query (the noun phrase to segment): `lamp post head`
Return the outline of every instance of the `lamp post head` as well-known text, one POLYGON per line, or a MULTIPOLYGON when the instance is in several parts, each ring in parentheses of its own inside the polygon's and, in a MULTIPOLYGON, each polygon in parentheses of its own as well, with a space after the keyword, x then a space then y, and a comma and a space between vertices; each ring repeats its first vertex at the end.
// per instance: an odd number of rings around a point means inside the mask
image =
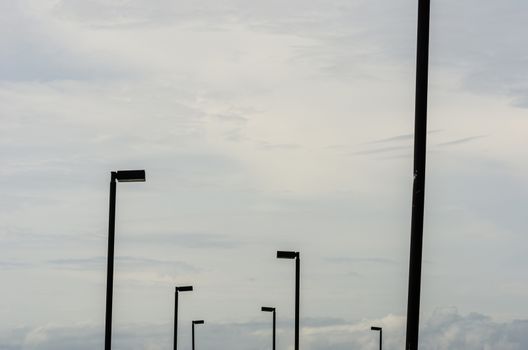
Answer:
POLYGON ((195 324, 204 324, 204 320, 193 320, 192 322, 193 326, 195 324))
POLYGON ((273 307, 263 307, 262 306, 261 311, 268 312, 275 312, 276 309, 273 307))
POLYGON ((373 326, 372 325, 371 330, 376 331, 380 331, 383 329, 381 327, 377 327, 373 326))
POLYGON ((299 252, 289 251, 277 251, 277 258, 282 259, 294 259, 299 257, 299 252))
POLYGON ((176 287, 176 292, 182 292, 189 291, 193 291, 193 287, 191 286, 179 286, 181 287, 176 287))
POLYGON ((116 180, 120 182, 145 182, 146 179, 145 170, 121 170, 116 172, 112 172, 112 177, 116 180))

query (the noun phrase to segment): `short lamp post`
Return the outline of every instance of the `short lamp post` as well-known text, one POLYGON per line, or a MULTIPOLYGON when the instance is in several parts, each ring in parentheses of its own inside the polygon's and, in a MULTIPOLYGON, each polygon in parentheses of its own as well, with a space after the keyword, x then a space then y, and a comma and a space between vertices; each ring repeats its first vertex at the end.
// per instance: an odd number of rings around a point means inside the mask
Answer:
POLYGON ((112 322, 113 281, 114 261, 115 224, 116 198, 116 181, 121 182, 144 182, 146 178, 145 175, 145 170, 123 170, 121 171, 111 172, 110 192, 109 215, 109 226, 107 266, 107 278, 106 301, 105 326, 105 350, 111 350, 112 322))
POLYGON ((195 325, 198 324, 204 324, 204 320, 193 320, 192 323, 192 350, 195 350, 195 325))
POLYGON ((282 259, 296 259, 295 270, 295 274, 296 272, 295 279, 295 343, 294 350, 299 350, 299 320, 300 298, 300 253, 291 251, 277 251, 277 258, 282 259))
POLYGON ((271 312, 273 313, 272 336, 272 350, 275 350, 276 346, 276 308, 272 307, 263 307, 262 306, 261 311, 266 312, 271 312))
POLYGON ((379 331, 379 349, 382 350, 382 327, 376 327, 373 326, 372 325, 371 330, 375 331, 379 331))
POLYGON ((191 286, 181 286, 175 288, 175 301, 174 322, 174 341, 173 350, 177 350, 177 341, 178 321, 178 298, 179 292, 193 291, 193 287, 191 286))

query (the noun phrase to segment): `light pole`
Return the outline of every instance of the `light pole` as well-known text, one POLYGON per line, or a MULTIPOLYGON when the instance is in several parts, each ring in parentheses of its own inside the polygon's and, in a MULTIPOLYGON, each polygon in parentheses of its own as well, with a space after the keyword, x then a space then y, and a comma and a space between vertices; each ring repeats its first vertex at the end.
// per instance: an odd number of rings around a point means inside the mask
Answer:
POLYGON ((110 192, 109 215, 109 230, 108 245, 107 268, 106 310, 105 317, 105 350, 111 350, 112 322, 112 310, 113 288, 114 253, 115 231, 115 219, 116 197, 116 181, 123 182, 145 182, 145 170, 123 170, 121 171, 111 172, 110 192))
POLYGON ((300 297, 300 253, 291 251, 277 251, 277 258, 282 259, 295 259, 296 261, 295 269, 296 273, 295 282, 295 345, 294 349, 299 350, 299 319, 300 297))
POLYGON ((204 324, 204 320, 193 320, 192 323, 192 350, 195 350, 195 324, 204 324))
POLYGON ((406 336, 406 350, 418 350, 420 304, 423 234, 425 189, 426 153, 427 120, 428 76, 429 42, 430 10, 430 0, 418 0, 417 56, 416 69, 415 114, 414 149, 413 180, 410 249, 408 293, 406 336))
POLYGON ((178 298, 179 292, 192 291, 193 291, 193 287, 191 286, 183 286, 179 287, 175 287, 175 301, 174 322, 174 345, 172 349, 177 350, 177 335, 178 315, 178 298))
POLYGON ((371 329, 371 330, 375 331, 379 331, 379 349, 382 350, 382 328, 380 327, 376 327, 372 326, 371 329))
POLYGON ((273 314, 273 321, 272 340, 272 350, 275 350, 276 344, 276 308, 272 307, 263 307, 262 306, 261 311, 266 312, 272 312, 273 314))

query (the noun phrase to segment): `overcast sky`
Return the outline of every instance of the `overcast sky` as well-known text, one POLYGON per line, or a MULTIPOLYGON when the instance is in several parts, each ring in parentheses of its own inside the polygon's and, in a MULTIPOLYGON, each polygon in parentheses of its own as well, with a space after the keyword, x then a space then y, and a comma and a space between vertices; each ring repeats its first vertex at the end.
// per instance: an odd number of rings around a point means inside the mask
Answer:
MULTIPOLYGON (((104 327, 109 171, 121 169, 146 169, 146 183, 118 184, 114 300, 114 349, 169 349, 172 340, 173 292, 175 285, 193 284, 195 291, 180 297, 180 349, 190 349, 190 320, 206 319, 197 331, 197 348, 267 350, 271 345, 271 319, 260 306, 278 307, 278 349, 293 349, 294 263, 274 258, 276 250, 300 250, 302 266, 302 349, 376 350, 378 339, 369 326, 383 325, 386 350, 404 349, 412 180, 412 135, 414 124, 414 83, 417 0, 0 0, 0 349, 89 350, 102 348, 104 327)), ((423 350, 528 349, 528 272, 526 203, 528 196, 528 51, 525 0, 432 0, 431 25, 429 124, 421 331, 423 350)))

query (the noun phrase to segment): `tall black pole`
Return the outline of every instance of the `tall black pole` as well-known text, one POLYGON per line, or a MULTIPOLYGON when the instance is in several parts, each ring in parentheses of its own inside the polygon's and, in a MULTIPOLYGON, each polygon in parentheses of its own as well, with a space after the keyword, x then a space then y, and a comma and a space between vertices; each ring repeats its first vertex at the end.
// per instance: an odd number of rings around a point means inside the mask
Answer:
POLYGON ((423 233, 425 182, 426 156, 427 114, 428 78, 429 34, 430 10, 430 0, 418 0, 417 54, 415 105, 414 159, 414 173, 412 205, 409 273, 408 300, 406 338, 406 350, 417 350, 418 346, 421 280, 423 233))
POLYGON ((380 329, 379 340, 379 349, 382 350, 382 329, 380 329))
POLYGON ((174 321, 174 342, 173 349, 176 350, 177 350, 177 335, 178 315, 178 291, 176 286, 175 291, 175 302, 174 321))
POLYGON ((192 326, 192 350, 195 350, 195 324, 193 321, 192 326))
POLYGON ((274 308, 273 313, 273 337, 272 350, 275 350, 276 346, 276 311, 274 308))
POLYGON ((295 294, 295 350, 299 350, 299 320, 300 298, 300 252, 297 253, 296 262, 296 271, 295 294))
POLYGON ((111 350, 112 322, 112 311, 113 289, 114 252, 115 230, 115 218, 116 196, 116 172, 111 172, 110 193, 109 214, 108 243, 107 268, 107 279, 106 302, 105 327, 105 350, 111 350))

